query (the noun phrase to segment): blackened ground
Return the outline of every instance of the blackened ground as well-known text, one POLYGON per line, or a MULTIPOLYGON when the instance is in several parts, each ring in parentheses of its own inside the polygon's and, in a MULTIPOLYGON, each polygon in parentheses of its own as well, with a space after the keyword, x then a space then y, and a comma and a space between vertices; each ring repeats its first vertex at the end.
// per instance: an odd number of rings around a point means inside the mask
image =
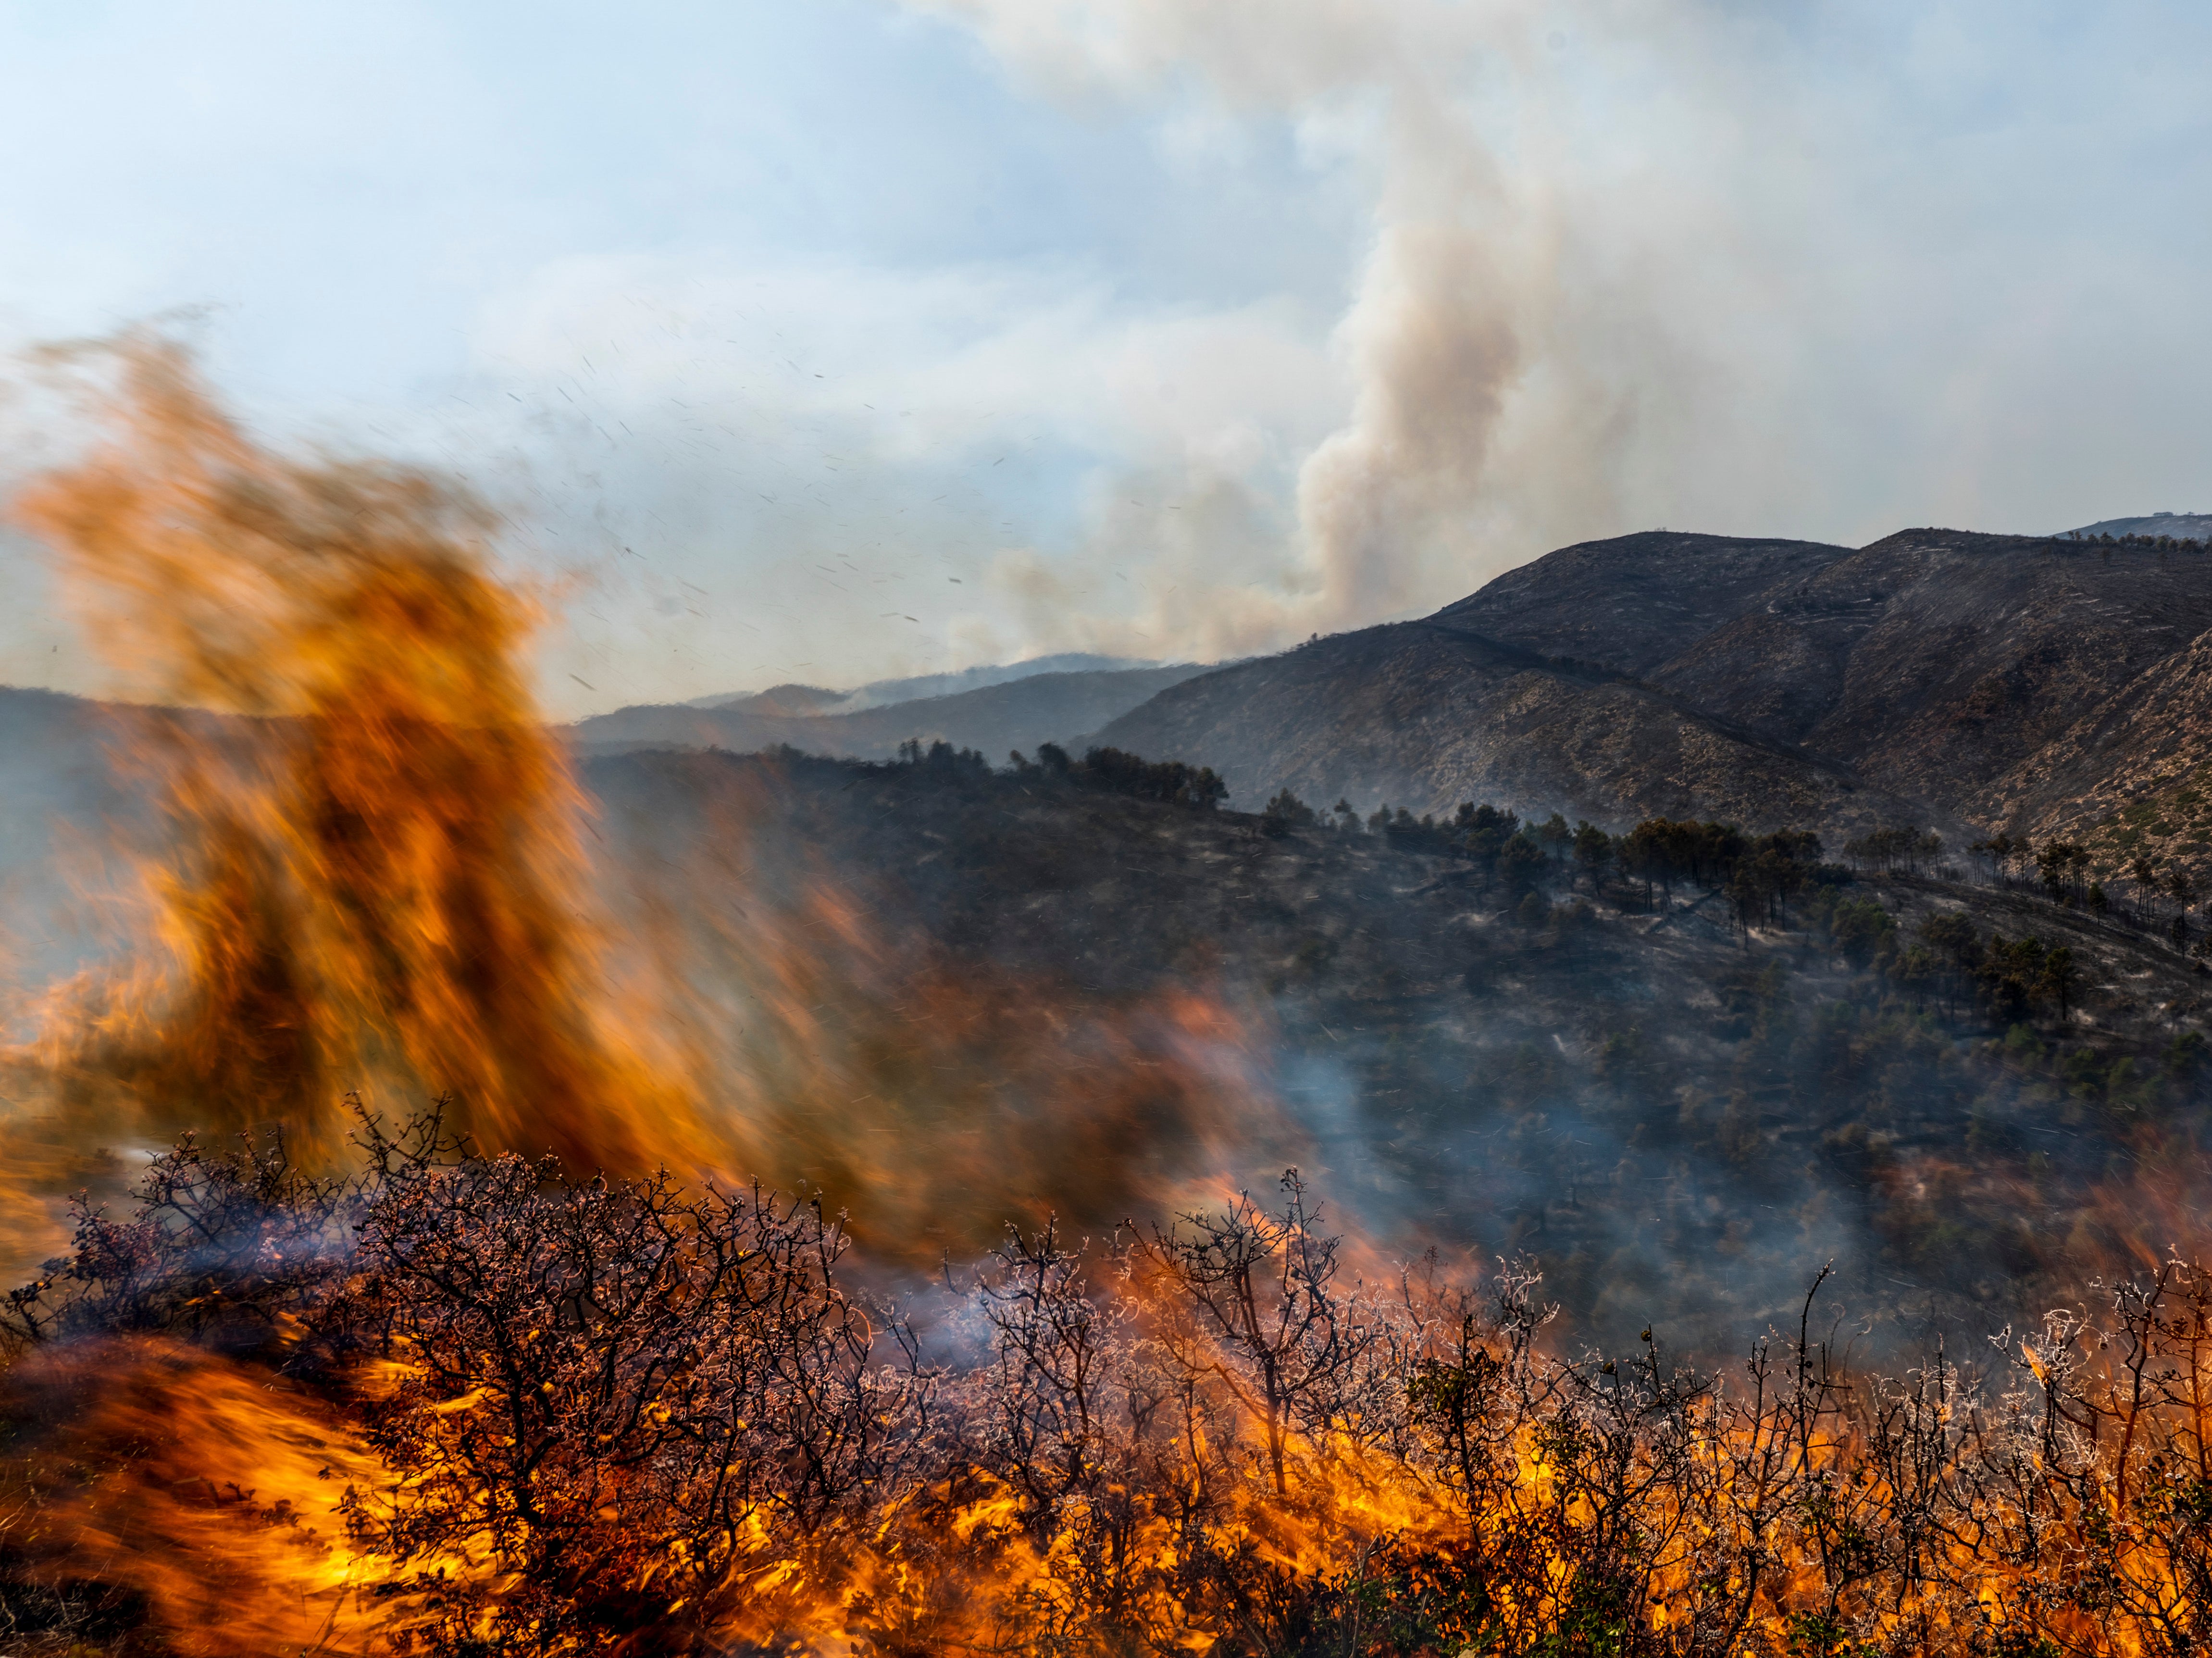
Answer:
MULTIPOLYGON (((2067 1298, 2092 1273, 2177 1243, 2169 1199, 2200 1176, 2208 1090, 2197 1058, 2211 979, 2164 938, 2011 889, 1919 877, 1856 877, 1826 898, 1860 906, 1860 943, 1802 902, 1781 926, 1740 930, 1722 893, 1662 893, 1555 864, 1534 897, 1505 890, 1470 863, 1396 850, 1382 835, 1270 825, 1257 815, 1191 810, 969 768, 695 754, 623 755, 588 768, 616 845, 717 833, 702 802, 740 798, 763 867, 841 884, 915 962, 969 963, 1002 983, 1071 987, 1104 1007, 1186 987, 1222 996, 1262 1032, 1270 1085, 1306 1130, 1315 1184, 1384 1246, 1534 1254, 1580 1332, 1617 1345, 1650 1321, 1717 1350, 1771 1322, 1794 1321, 1804 1287, 1830 1259, 1840 1270, 1831 1311, 1869 1324, 1869 1350, 1916 1347, 1936 1332, 1975 1339, 2067 1298), (2069 946, 2081 974, 2063 1014, 2049 995, 2003 1011, 1968 976, 1907 960, 1923 921, 1960 912, 1978 934, 2069 946), (1863 941, 1869 914, 1892 930, 1887 945, 1863 941)), ((1273 1147, 1253 1145, 1250 1178, 1263 1179, 1273 1147)))

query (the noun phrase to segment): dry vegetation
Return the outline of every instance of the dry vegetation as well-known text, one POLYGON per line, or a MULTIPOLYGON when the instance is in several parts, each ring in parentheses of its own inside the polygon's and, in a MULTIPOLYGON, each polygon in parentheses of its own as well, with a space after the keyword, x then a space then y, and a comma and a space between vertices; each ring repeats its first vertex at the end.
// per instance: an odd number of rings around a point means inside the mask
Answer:
MULTIPOLYGON (((757 1190, 686 1190, 667 1177, 574 1181, 551 1164, 476 1154, 427 1119, 397 1134, 362 1120, 366 1174, 343 1183, 307 1176, 267 1140, 217 1155, 188 1142, 155 1163, 127 1218, 82 1212, 73 1250, 10 1300, 6 1609, 13 1641, 124 1652, 225 1649, 219 1632, 163 1628, 161 1596, 118 1562, 93 1587, 63 1527, 21 1526, 68 1479, 37 1459, 40 1366, 58 1352, 159 1339, 210 1350, 326 1402, 333 1431, 366 1444, 383 1472, 329 1491, 356 1559, 349 1641, 430 1653, 851 1649, 875 1653, 2196 1653, 2212 1600, 2211 1278, 2172 1261, 1990 1352, 1985 1376, 1940 1355, 1898 1380, 1845 1374, 1807 1302, 1803 1322, 1717 1376, 1680 1365, 1657 1332, 1620 1357, 1553 1351, 1536 1278, 1506 1269, 1478 1291, 1429 1260, 1362 1281, 1304 1184, 1094 1242, 1020 1230, 919 1316, 855 1287, 836 1218, 757 1190)), ((298 1525, 245 1504, 239 1527, 298 1525)))

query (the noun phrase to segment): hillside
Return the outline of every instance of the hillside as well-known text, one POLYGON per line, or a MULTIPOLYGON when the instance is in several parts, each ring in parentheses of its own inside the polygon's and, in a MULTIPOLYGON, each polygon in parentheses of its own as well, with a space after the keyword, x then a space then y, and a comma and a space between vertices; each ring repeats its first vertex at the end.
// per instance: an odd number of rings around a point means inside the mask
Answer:
POLYGON ((2064 735, 2007 774, 1993 814, 2039 841, 2057 838, 2086 842, 2098 856, 2100 871, 2118 871, 2147 855, 2161 867, 2188 870, 2201 883, 2212 852, 2212 823, 2201 797, 2212 754, 2212 635, 2205 635, 2145 671, 2075 724, 2064 735))
MULTIPOLYGON (((1821 1260, 1838 1260, 1854 1320, 1881 1308, 1877 1345, 1918 1341, 1932 1320, 1983 1335, 2032 1303, 2113 1224, 2106 1174, 2151 1152, 2145 1133, 2196 1135, 2209 1095, 2197 1066, 2208 1015, 2204 971, 2163 935, 2001 886, 1826 868, 1747 932, 1721 894, 1686 878, 1674 896, 1556 858, 1515 876, 1380 833, 1295 827, 945 763, 886 766, 667 753, 605 757, 587 768, 613 843, 677 855, 702 835, 726 791, 749 803, 754 926, 780 905, 800 918, 810 964, 793 1006, 811 1064, 784 1096, 796 1169, 843 1199, 871 1180, 843 1160, 895 1123, 994 1148, 989 1187, 1030 1189, 1073 1225, 1107 1227, 1173 1174, 1182 1146, 1241 1145, 1253 1180, 1296 1161, 1337 1208, 1391 1243, 1537 1256, 1582 1334, 1629 1343, 1647 1320, 1723 1345, 1788 1311, 1821 1260), (2069 947, 2078 979, 2064 1006, 2015 979, 2008 939, 2069 947), (1071 1157, 1062 1144, 1101 1087, 1115 1089, 1113 1135, 1071 1157), (831 914, 855 954, 850 989, 820 955, 831 914), (1160 1008, 1196 998, 1221 1011, 1159 1036, 1160 1008), (1279 1108, 1214 1118, 1224 1093, 1279 1108)), ((941 1212, 934 1238, 997 1223, 941 1212)))
POLYGON ((1849 550, 1824 544, 1760 540, 1658 531, 1569 546, 1500 575, 1472 596, 1447 606, 1431 619, 1439 625, 1505 641, 1543 654, 1581 659, 1635 675, 1649 675, 1740 616, 1760 610, 1767 592, 1824 569, 1849 550))
POLYGON ((732 707, 704 708, 684 705, 641 705, 579 721, 571 729, 574 742, 582 752, 604 752, 626 746, 711 747, 745 752, 788 744, 809 752, 865 758, 887 758, 910 738, 979 750, 1000 761, 1012 750, 1033 750, 1041 742, 1067 742, 1093 732, 1161 690, 1207 670, 1194 664, 1137 669, 1042 673, 942 696, 931 696, 847 713, 815 711, 828 707, 805 687, 784 687, 732 707))
POLYGON ((1809 823, 1844 837, 1901 815, 1926 817, 1927 810, 1866 788, 1847 770, 1607 669, 1556 660, 1434 622, 1390 625, 1315 641, 1286 654, 1218 671, 1172 688, 1100 732, 1099 742, 1149 755, 1190 756, 1222 772, 1234 803, 1254 809, 1280 787, 1323 806, 1346 797, 1364 811, 1380 800, 1425 813, 1467 799, 1493 799, 1620 823, 1650 816, 1718 816, 1763 829, 1809 823))
POLYGON ((1569 547, 1513 571, 1422 623, 1361 630, 1190 680, 1114 722, 1100 741, 1215 766, 1244 803, 1287 786, 1309 799, 1389 799, 1421 813, 1476 792, 1616 823, 1655 812, 1695 811, 1763 827, 1797 822, 1842 837, 1873 821, 1936 826, 1949 835, 2042 831, 2120 806, 2204 763, 2202 729, 2175 713, 2192 682, 2188 648, 2212 626, 2212 561, 2194 551, 1914 529, 1856 550, 1814 544, 1655 533, 1569 547))
MULTIPOLYGON (((2212 823, 2201 811, 2212 762, 2212 560, 2187 540, 2036 538, 1908 530, 1856 550, 1809 542, 1654 532, 1570 546, 1510 572, 1425 620, 1357 630, 1242 664, 1048 671, 943 695, 854 709, 852 701, 927 687, 933 680, 888 682, 851 693, 783 685, 724 707, 640 706, 580 722, 570 733, 585 755, 639 747, 775 748, 884 759, 908 740, 942 741, 990 756, 1088 741, 1212 767, 1226 780, 1231 805, 1255 809, 1283 787, 1322 807, 1345 798, 1364 813, 1382 802, 1424 814, 1477 798, 1620 826, 1652 816, 1725 818, 1756 829, 1810 827, 1834 847, 1880 825, 1935 828, 1956 848, 1995 832, 2087 844, 2097 878, 2125 884, 2137 858, 2212 886, 2212 823)), ((1 855, 27 868, 49 851, 52 821, 89 822, 113 808, 96 706, 33 691, 9 691, 0 713, 1 855)))
POLYGON ((2071 537, 2111 536, 2116 537, 2130 536, 2167 537, 2200 541, 2212 540, 2212 513, 2161 512, 2148 515, 2102 520, 2067 532, 2071 537))

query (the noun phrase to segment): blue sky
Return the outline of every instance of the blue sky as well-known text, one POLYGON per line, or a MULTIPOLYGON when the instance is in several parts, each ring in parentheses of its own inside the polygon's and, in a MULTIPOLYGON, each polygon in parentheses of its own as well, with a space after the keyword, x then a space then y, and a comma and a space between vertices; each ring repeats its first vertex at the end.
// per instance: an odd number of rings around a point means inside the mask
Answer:
MULTIPOLYGON (((839 683, 1062 648, 1210 658, 1434 607, 1553 544, 1652 525, 1863 541, 1911 523, 2039 531, 2129 512, 2211 508, 2212 324, 2203 300, 2212 242, 2211 11, 2182 5, 1449 4, 1437 0, 841 0, 701 5, 296 3, 81 4, 0 13, 0 341, 14 345, 184 312, 220 386, 271 437, 410 454, 471 476, 516 522, 508 556, 566 585, 541 677, 559 714, 803 679, 839 683)), ((92 689, 102 683, 30 549, 1 549, 0 679, 92 689)), ((14 471, 60 442, 16 402, 0 408, 14 471)))

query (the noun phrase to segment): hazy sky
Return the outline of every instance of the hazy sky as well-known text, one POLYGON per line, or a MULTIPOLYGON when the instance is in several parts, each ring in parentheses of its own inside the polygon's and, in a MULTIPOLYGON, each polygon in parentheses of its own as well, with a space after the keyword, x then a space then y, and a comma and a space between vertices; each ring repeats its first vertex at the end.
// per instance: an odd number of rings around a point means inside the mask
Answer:
MULTIPOLYGON (((518 522, 512 556, 570 583, 543 677, 561 714, 803 679, 838 683, 1070 647, 1206 659, 1435 607, 1555 544, 1653 525, 1861 542, 1911 524, 2037 531, 2139 511, 2212 509, 2212 309, 2205 303, 2212 242, 2212 7, 2112 3, 1443 4, 1441 0, 718 0, 716 4, 118 3, 0 9, 0 336, 15 345, 187 309, 217 381, 267 434, 420 456, 474 477, 518 522)), ((1 551, 0 680, 98 685, 31 552, 1 551)), ((21 401, 0 411, 12 469, 46 452, 21 401)))

